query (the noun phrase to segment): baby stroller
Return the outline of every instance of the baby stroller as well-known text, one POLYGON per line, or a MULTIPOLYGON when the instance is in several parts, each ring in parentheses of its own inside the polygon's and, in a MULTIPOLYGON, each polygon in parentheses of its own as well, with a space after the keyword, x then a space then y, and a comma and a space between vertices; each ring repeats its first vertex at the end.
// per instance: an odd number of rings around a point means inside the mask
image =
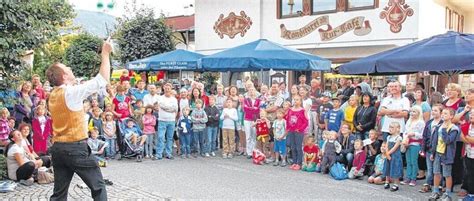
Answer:
POLYGON ((143 148, 138 145, 134 145, 130 140, 125 138, 125 129, 127 128, 127 124, 130 120, 134 122, 134 127, 139 131, 138 135, 142 136, 142 131, 138 124, 136 120, 132 118, 126 118, 118 122, 119 131, 119 135, 117 135, 117 143, 119 148, 117 156, 116 156, 119 161, 123 158, 136 158, 137 163, 138 162, 142 162, 144 153, 143 148))

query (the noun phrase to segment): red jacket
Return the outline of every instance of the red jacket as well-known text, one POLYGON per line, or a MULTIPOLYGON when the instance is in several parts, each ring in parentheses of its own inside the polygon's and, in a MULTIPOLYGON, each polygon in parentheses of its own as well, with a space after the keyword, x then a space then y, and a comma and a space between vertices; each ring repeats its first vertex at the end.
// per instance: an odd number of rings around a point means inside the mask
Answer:
POLYGON ((361 169, 364 165, 366 161, 366 155, 367 155, 365 150, 363 150, 361 151, 357 153, 356 152, 354 158, 353 162, 352 167, 356 167, 357 172, 358 171, 361 170, 361 169))
POLYGON ((46 121, 44 131, 42 132, 40 123, 38 118, 37 117, 33 119, 32 123, 33 137, 32 136, 33 142, 33 147, 35 152, 38 153, 47 153, 47 144, 48 138, 52 133, 52 121, 50 117, 46 117, 46 121))
POLYGON ((244 120, 250 121, 254 121, 258 118, 260 109, 260 106, 261 100, 258 98, 257 97, 253 105, 252 106, 252 102, 250 98, 246 98, 244 101, 244 105, 243 109, 244 113, 244 120))

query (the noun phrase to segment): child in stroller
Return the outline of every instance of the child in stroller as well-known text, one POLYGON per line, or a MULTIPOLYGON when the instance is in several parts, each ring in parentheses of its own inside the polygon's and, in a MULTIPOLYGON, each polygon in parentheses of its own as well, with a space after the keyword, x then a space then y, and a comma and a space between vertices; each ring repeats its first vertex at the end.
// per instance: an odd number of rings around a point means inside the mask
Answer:
POLYGON ((146 135, 142 135, 142 131, 134 119, 128 118, 123 120, 120 124, 120 135, 122 144, 120 144, 120 154, 119 158, 123 157, 128 158, 136 157, 137 161, 141 162, 143 158, 143 147, 147 137, 146 135))

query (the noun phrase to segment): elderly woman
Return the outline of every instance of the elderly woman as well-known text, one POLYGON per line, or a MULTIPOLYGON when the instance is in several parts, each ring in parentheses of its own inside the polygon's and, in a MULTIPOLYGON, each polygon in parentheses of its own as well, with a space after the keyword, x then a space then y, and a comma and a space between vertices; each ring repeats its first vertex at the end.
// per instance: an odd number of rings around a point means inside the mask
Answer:
POLYGON ((446 92, 447 98, 442 104, 447 108, 451 108, 455 111, 457 111, 460 107, 464 107, 465 106, 465 102, 464 101, 461 97, 462 94, 461 91, 462 90, 460 85, 458 84, 453 83, 449 83, 446 88, 446 92))
POLYGON ((23 148, 22 144, 24 140, 21 132, 17 130, 13 130, 9 135, 10 142, 5 153, 6 153, 7 161, 8 177, 13 180, 18 181, 22 184, 27 185, 31 185, 35 182, 33 176, 39 167, 45 166, 49 166, 49 160, 45 158, 38 159, 32 158, 30 154, 23 148))
POLYGON ((245 137, 246 142, 241 141, 239 149, 243 152, 245 148, 246 156, 251 156, 256 144, 256 128, 252 125, 258 117, 260 111, 261 101, 258 97, 257 99, 256 89, 251 86, 248 90, 248 96, 244 100, 243 104, 244 120, 244 124, 245 136, 239 136, 242 141, 245 137))
POLYGON ((36 104, 36 95, 33 93, 32 95, 32 86, 31 82, 26 81, 28 82, 23 82, 20 86, 20 88, 17 94, 18 101, 15 105, 14 111, 16 120, 16 127, 20 122, 30 123, 32 119, 32 110, 35 108, 36 104))

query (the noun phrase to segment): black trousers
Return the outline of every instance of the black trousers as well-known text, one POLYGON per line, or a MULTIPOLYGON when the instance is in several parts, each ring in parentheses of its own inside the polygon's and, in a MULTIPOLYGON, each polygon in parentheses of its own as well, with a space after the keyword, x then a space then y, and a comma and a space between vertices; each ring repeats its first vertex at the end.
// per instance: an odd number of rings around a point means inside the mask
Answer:
POLYGON ((101 171, 93 155, 91 155, 91 151, 85 140, 73 143, 60 143, 56 142, 51 148, 52 157, 52 161, 54 169, 54 175, 55 179, 54 184, 54 192, 50 199, 51 200, 67 200, 69 186, 72 178, 75 172, 80 177, 91 190, 92 198, 96 201, 103 200, 107 200, 107 194, 105 185, 101 171))
POLYGON ((35 170, 35 165, 33 161, 30 161, 25 163, 17 169, 16 174, 17 180, 26 180, 32 177, 35 170))
POLYGON ((464 158, 465 172, 463 179, 463 183, 461 187, 461 188, 465 190, 470 194, 474 194, 474 159, 473 159, 466 157, 464 158))

